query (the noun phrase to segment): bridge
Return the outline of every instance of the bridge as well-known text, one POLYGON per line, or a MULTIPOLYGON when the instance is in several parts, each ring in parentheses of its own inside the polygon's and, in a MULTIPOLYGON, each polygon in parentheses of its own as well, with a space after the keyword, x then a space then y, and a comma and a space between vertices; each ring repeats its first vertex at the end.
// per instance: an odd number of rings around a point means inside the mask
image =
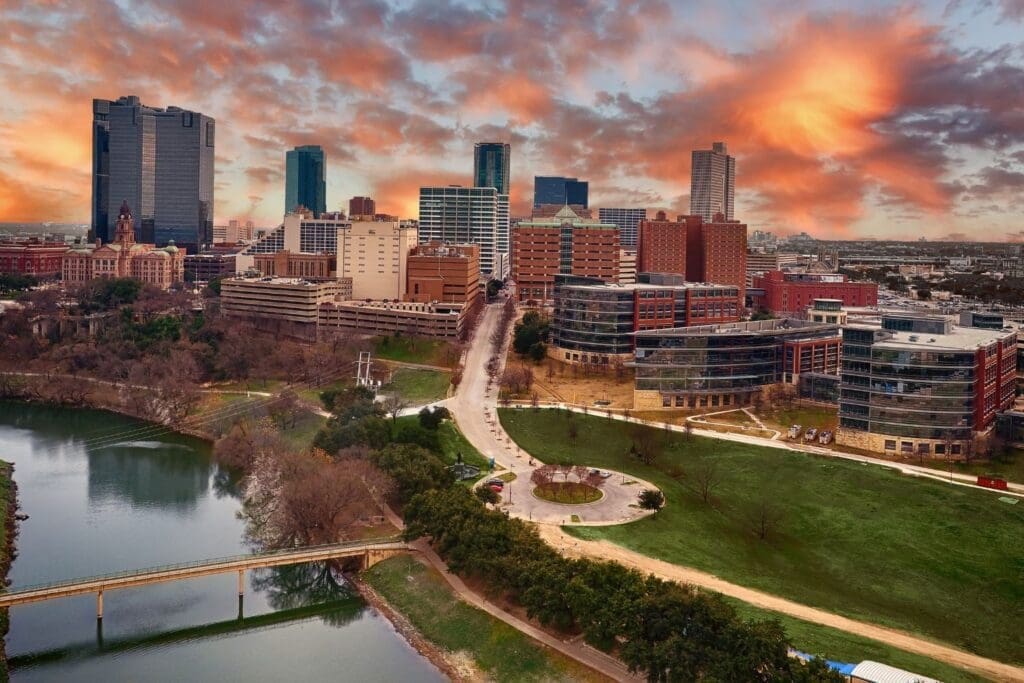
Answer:
POLYGON ((0 595, 0 608, 92 593, 97 594, 97 619, 103 618, 103 597, 105 591, 234 572, 238 573, 238 596, 244 595, 244 577, 247 570, 312 562, 353 558, 359 560, 360 569, 365 569, 394 555, 412 550, 410 546, 395 536, 382 539, 322 545, 219 558, 126 571, 23 587, 0 595))

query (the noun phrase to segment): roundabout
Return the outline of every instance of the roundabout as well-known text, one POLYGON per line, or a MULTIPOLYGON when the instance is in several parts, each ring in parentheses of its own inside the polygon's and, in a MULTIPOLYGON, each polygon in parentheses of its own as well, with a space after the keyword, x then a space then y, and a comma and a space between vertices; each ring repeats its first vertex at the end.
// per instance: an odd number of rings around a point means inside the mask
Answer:
POLYGON ((598 488, 579 482, 553 482, 549 484, 535 486, 532 492, 533 496, 543 501, 565 505, 586 505, 599 502, 604 496, 603 492, 598 488))

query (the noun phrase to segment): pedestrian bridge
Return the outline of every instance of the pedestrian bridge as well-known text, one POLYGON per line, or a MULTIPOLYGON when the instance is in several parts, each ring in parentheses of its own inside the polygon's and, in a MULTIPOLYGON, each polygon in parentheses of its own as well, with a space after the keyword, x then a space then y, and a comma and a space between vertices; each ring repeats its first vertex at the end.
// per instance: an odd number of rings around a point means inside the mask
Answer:
POLYGON ((24 587, 0 594, 0 608, 92 593, 97 594, 97 618, 103 619, 103 593, 107 591, 233 572, 238 573, 238 595, 244 594, 244 577, 247 570, 312 562, 353 558, 358 561, 361 570, 389 557, 412 550, 410 546, 395 536, 381 539, 314 546, 219 558, 119 572, 24 587))

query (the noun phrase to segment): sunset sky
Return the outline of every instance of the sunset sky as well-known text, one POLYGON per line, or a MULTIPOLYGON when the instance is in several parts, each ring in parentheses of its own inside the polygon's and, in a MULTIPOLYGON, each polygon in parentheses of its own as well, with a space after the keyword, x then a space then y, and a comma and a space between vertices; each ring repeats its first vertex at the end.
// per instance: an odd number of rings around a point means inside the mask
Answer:
POLYGON ((370 194, 380 210, 415 218, 419 185, 471 182, 473 142, 502 139, 512 144, 513 215, 528 212, 533 175, 576 175, 590 181, 592 206, 640 206, 687 211, 691 150, 723 139, 737 158, 736 215, 755 229, 830 237, 1024 239, 1024 0, 941 1, 911 4, 803 2, 590 2, 586 0, 511 0, 507 2, 391 2, 328 0, 179 0, 0 0, 0 221, 89 221, 91 99, 136 94, 150 106, 176 105, 212 115, 217 121, 216 222, 251 217, 260 225, 278 224, 284 207, 284 150, 298 144, 320 144, 326 149, 328 208, 342 207, 352 195, 370 194))

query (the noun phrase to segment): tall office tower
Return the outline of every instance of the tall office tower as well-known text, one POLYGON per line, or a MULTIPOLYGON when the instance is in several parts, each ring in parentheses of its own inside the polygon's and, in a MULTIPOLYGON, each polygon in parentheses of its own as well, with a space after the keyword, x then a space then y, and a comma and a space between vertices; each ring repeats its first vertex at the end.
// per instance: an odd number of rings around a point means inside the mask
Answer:
POLYGON ((372 216, 376 213, 375 202, 371 197, 355 196, 350 199, 349 204, 349 217, 358 216, 372 216))
POLYGON ((407 275, 407 264, 410 251, 417 245, 417 229, 405 223, 397 221, 356 221, 337 229, 337 278, 350 278, 352 289, 351 298, 357 300, 398 300, 404 295, 407 275))
POLYGON ((172 240, 194 252, 212 242, 215 121, 208 116, 176 107, 161 109, 143 105, 137 96, 124 96, 115 101, 93 99, 93 166, 91 231, 94 237, 108 242, 113 240, 119 206, 124 202, 133 207, 134 228, 138 242, 164 244, 172 240))
POLYGON ((563 205, 577 205, 588 209, 588 201, 589 185, 587 181, 581 181, 576 178, 558 177, 535 176, 534 183, 534 208, 546 204, 563 205))
POLYGON ((474 187, 494 187, 501 194, 508 195, 510 182, 510 145, 506 143, 486 142, 474 144, 474 187))
POLYGON ((639 223, 646 218, 647 209, 613 208, 599 208, 599 221, 603 223, 614 223, 619 227, 621 244, 623 248, 634 248, 637 243, 639 223))
POLYGON ((326 211, 325 154, 319 145, 306 145, 297 147, 286 152, 286 182, 285 213, 294 211, 297 206, 304 206, 318 216, 326 211))
POLYGON ((726 144, 722 142, 714 142, 711 150, 696 150, 692 151, 690 206, 690 215, 700 215, 705 222, 711 222, 716 214, 723 213, 726 220, 732 220, 734 213, 735 159, 727 154, 726 144))
POLYGON ((503 277, 500 273, 502 256, 499 250, 499 240, 507 240, 507 217, 503 228, 500 216, 508 216, 507 195, 501 195, 494 187, 475 187, 447 186, 443 187, 421 187, 419 203, 419 239, 421 243, 436 241, 451 244, 473 243, 480 245, 480 274, 485 277, 503 277), (501 236, 504 229, 506 236, 501 236))

